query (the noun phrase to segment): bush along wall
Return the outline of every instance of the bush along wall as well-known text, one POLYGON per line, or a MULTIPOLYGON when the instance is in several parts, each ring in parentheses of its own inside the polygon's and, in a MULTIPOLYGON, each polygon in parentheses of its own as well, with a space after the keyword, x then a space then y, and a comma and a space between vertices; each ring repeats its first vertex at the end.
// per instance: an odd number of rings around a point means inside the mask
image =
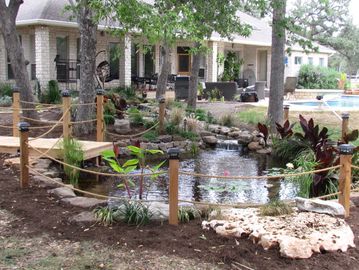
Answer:
POLYGON ((340 73, 332 69, 325 67, 310 65, 302 65, 299 72, 298 83, 298 88, 307 89, 338 89, 338 81, 340 78, 340 73))

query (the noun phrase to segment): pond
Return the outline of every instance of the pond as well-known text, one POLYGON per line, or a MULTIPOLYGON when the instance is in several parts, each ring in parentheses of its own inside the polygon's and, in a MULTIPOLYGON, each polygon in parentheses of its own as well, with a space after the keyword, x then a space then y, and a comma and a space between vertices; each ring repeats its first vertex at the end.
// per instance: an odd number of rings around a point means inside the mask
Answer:
MULTIPOLYGON (((179 180, 179 198, 185 200, 204 201, 214 203, 265 203, 272 199, 293 199, 296 195, 296 188, 294 184, 287 181, 281 180, 252 179, 248 180, 233 180, 209 178, 204 178, 180 175, 179 180)), ((279 164, 272 160, 271 156, 248 153, 240 146, 235 143, 229 142, 223 142, 215 149, 209 149, 202 151, 194 158, 181 160, 180 165, 180 170, 211 175, 225 175, 232 176, 245 175, 254 176, 265 175, 268 169, 274 167, 283 166, 283 164, 279 164)), ((126 190, 116 188, 121 180, 115 178, 101 177, 94 179, 86 175, 82 175, 79 185, 81 189, 105 195, 116 196, 127 196, 126 190)), ((168 175, 159 177, 157 180, 146 179, 146 183, 149 184, 144 195, 144 199, 153 200, 168 200, 168 175)), ((162 169, 168 169, 165 165, 162 169)))

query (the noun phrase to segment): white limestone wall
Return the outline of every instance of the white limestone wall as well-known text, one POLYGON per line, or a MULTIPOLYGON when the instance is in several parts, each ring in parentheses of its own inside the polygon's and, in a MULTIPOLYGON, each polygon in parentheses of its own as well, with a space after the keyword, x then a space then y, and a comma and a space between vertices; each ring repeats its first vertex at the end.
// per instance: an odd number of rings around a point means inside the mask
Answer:
POLYGON ((324 67, 328 67, 328 60, 329 56, 328 54, 320 53, 312 53, 306 54, 303 52, 297 51, 293 51, 290 55, 286 55, 287 58, 288 56, 288 64, 286 65, 285 72, 285 76, 298 76, 301 65, 297 64, 295 64, 295 57, 301 57, 302 59, 302 64, 309 64, 309 57, 313 58, 313 65, 320 65, 320 58, 324 59, 323 65, 324 67))
POLYGON ((121 49, 121 55, 119 63, 120 66, 119 71, 120 72, 119 79, 120 86, 131 86, 131 40, 129 37, 125 37, 120 43, 121 49))
POLYGON ((207 81, 210 82, 217 82, 218 73, 217 66, 218 47, 218 43, 216 42, 211 41, 207 43, 210 51, 207 57, 207 81))
POLYGON ((36 72, 36 76, 42 86, 47 85, 48 81, 53 78, 52 70, 54 66, 51 60, 51 55, 50 48, 52 48, 50 30, 50 28, 45 26, 36 26, 35 29, 35 52, 36 72))

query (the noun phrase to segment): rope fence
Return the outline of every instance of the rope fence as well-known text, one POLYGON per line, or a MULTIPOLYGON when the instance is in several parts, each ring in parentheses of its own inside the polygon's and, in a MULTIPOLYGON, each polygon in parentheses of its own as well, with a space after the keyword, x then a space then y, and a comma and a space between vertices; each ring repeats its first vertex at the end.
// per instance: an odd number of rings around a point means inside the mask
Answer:
POLYGON ((112 133, 106 130, 106 134, 119 138, 134 138, 139 137, 148 132, 152 130, 158 126, 159 124, 159 122, 156 123, 156 124, 149 128, 144 131, 141 132, 136 134, 127 135, 123 135, 112 133))

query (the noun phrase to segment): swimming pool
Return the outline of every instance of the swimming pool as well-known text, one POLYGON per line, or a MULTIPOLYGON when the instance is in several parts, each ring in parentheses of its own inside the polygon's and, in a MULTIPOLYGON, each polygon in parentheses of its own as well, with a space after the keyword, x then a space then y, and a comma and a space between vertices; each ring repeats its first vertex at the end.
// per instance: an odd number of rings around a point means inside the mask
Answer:
POLYGON ((341 96, 334 98, 324 99, 324 101, 316 101, 318 100, 312 101, 304 101, 298 102, 292 101, 294 102, 288 102, 288 104, 298 106, 315 107, 326 106, 326 104, 331 107, 333 108, 354 109, 359 109, 359 96, 341 96))

